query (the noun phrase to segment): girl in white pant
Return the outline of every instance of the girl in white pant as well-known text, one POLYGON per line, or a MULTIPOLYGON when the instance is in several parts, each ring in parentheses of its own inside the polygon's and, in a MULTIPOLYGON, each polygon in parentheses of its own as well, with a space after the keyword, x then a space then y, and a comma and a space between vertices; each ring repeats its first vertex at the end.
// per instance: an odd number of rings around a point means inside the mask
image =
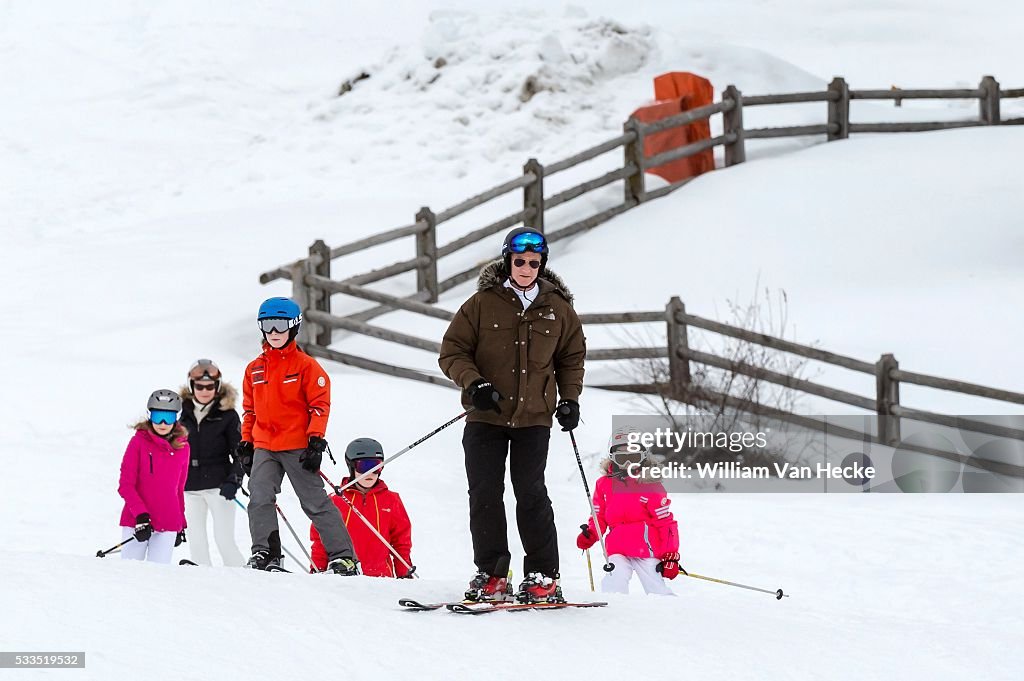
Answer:
POLYGON ((195 362, 188 372, 188 384, 180 392, 183 402, 182 423, 189 432, 191 457, 184 497, 188 531, 188 543, 192 561, 204 565, 211 565, 207 531, 208 514, 212 517, 214 537, 224 565, 230 567, 241 567, 245 561, 235 542, 235 515, 238 508, 235 498, 243 479, 241 464, 231 459, 241 437, 240 419, 235 409, 237 394, 234 388, 222 379, 221 371, 212 360, 202 359, 195 362))
POLYGON ((677 524, 670 510, 670 500, 661 482, 644 480, 640 475, 649 453, 632 436, 640 430, 627 426, 615 430, 609 441, 609 459, 603 463, 605 474, 596 483, 592 499, 598 526, 592 517, 582 528, 577 540, 577 547, 589 550, 607 530, 605 544, 613 570, 602 579, 602 592, 628 593, 631 577, 635 572, 646 594, 674 595, 666 582, 676 577, 679 571, 679 537, 677 524))

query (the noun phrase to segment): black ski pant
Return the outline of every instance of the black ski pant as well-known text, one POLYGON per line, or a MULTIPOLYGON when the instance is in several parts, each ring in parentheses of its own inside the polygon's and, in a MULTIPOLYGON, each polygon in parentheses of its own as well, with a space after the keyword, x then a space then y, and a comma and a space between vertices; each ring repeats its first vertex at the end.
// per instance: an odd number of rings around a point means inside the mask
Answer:
POLYGON ((477 422, 468 422, 465 427, 463 441, 469 490, 470 524, 476 568, 491 575, 506 576, 511 557, 508 546, 507 526, 504 501, 505 460, 508 456, 511 482, 516 499, 516 520, 525 555, 523 573, 539 572, 552 577, 557 575, 559 567, 556 531, 552 506, 545 484, 545 472, 551 428, 544 426, 513 428, 477 422))

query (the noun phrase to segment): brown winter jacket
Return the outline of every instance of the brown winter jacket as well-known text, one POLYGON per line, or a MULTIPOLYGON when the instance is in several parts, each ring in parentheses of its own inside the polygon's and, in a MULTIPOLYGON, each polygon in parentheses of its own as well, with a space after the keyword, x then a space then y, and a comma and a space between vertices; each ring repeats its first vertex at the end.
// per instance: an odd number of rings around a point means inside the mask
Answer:
POLYGON ((502 398, 500 414, 490 411, 473 411, 466 420, 511 427, 550 426, 558 397, 577 401, 583 388, 585 341, 582 325, 572 306, 573 296, 559 277, 548 269, 538 281, 539 292, 535 300, 525 312, 516 292, 503 286, 508 277, 503 261, 499 260, 488 264, 480 273, 477 292, 467 300, 456 314, 445 334, 441 345, 439 365, 443 372, 463 389, 462 403, 468 408, 472 403, 465 390, 477 379, 483 378, 491 382, 502 398))

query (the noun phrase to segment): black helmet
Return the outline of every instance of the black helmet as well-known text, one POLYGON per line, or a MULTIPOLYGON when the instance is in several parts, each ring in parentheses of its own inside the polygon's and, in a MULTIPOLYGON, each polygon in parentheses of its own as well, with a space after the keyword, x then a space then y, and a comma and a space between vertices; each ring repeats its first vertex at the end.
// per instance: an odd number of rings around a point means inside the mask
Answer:
POLYGON ((549 252, 548 242, 542 233, 536 229, 524 226, 513 229, 506 236, 504 240, 501 254, 504 261, 506 272, 511 273, 511 254, 532 251, 541 254, 541 265, 538 276, 543 274, 547 263, 549 252))
POLYGON ((348 444, 345 453, 346 461, 353 462, 359 459, 384 459, 383 447, 379 442, 371 438, 357 438, 348 444))

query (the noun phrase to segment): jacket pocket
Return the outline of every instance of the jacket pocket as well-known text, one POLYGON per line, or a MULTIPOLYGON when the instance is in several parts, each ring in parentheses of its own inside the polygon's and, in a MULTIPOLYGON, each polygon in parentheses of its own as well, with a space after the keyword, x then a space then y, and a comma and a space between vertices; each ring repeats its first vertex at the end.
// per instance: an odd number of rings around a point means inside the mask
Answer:
POLYGON ((530 323, 528 330, 528 361, 535 367, 546 367, 551 365, 558 344, 561 328, 556 320, 538 319, 530 323))
POLYGON ((547 414, 553 414, 555 410, 557 399, 556 391, 556 386, 551 373, 545 373, 544 387, 543 394, 543 399, 547 414))

